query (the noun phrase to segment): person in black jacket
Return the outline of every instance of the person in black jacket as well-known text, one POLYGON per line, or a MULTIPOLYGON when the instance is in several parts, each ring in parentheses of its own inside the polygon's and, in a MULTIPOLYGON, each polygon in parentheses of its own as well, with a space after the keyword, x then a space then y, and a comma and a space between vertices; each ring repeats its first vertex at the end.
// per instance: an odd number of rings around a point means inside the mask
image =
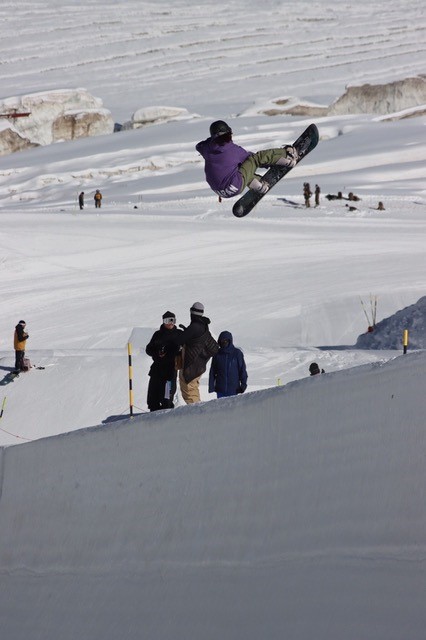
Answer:
POLYGON ((220 347, 218 352, 212 359, 209 377, 209 393, 216 392, 218 398, 232 396, 240 393, 244 393, 247 387, 247 372, 243 352, 233 344, 233 335, 228 331, 222 331, 219 336, 218 341, 220 347))
POLYGON ((174 406, 173 400, 176 389, 177 372, 175 365, 175 358, 180 349, 177 343, 177 334, 184 333, 176 328, 176 317, 173 312, 167 311, 162 315, 162 324, 159 330, 154 333, 146 348, 147 355, 151 356, 153 360, 149 373, 150 379, 148 387, 147 402, 150 411, 173 408, 174 406))
POLYGON ((199 385, 201 376, 206 370, 208 360, 218 351, 219 347, 217 343, 211 335, 209 329, 210 319, 204 316, 204 305, 199 302, 195 302, 190 309, 190 313, 191 321, 189 325, 178 338, 178 344, 183 345, 182 354, 182 367, 179 373, 179 380, 180 388, 184 401, 188 404, 200 402, 200 398, 199 385))

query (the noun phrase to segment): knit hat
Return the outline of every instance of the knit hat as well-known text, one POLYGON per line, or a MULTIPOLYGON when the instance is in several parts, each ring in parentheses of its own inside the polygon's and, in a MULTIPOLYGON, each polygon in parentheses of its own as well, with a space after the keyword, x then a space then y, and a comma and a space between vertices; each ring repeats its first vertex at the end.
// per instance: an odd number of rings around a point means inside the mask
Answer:
POLYGON ((24 320, 20 320, 18 324, 26 325, 26 322, 24 320))
POLYGON ((172 312, 170 311, 166 311, 162 316, 162 318, 163 320, 167 318, 172 318, 176 319, 176 315, 172 312))
POLYGON ((203 304, 199 302, 195 302, 190 309, 190 313, 193 315, 199 316, 203 316, 204 312, 204 306, 203 304))

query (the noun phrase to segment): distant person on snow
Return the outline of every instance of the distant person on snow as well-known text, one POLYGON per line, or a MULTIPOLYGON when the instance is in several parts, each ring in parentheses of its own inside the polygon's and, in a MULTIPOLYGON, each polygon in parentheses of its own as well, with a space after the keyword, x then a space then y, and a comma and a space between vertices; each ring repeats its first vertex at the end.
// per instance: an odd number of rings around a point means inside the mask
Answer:
POLYGON ((319 185, 316 184, 315 187, 315 206, 319 206, 320 202, 320 195, 321 191, 319 185))
POLYGON ((81 192, 78 198, 80 211, 81 210, 84 208, 84 192, 81 192))
POLYGON ((318 364, 314 362, 309 366, 309 371, 311 376, 312 376, 325 373, 324 369, 320 369, 318 364))
POLYGON ((209 377, 209 393, 216 392, 218 398, 232 396, 240 393, 244 393, 247 388, 247 372, 243 352, 233 344, 233 337, 231 333, 227 331, 222 331, 219 336, 218 340, 219 346, 219 351, 212 359, 209 377))
POLYGON ((232 130, 226 122, 219 120, 212 123, 210 127, 210 137, 196 145, 196 150, 204 157, 206 181, 213 191, 223 198, 229 198, 238 195, 247 187, 252 190, 263 194, 269 190, 269 186, 256 171, 260 166, 266 168, 272 165, 288 166, 292 167, 296 164, 298 157, 296 149, 290 145, 279 148, 269 149, 252 153, 237 145, 232 140, 232 130))
POLYGON ((94 197, 95 204, 95 208, 101 208, 102 195, 100 191, 98 190, 96 190, 94 197))
POLYGON ((148 387, 147 402, 150 412, 174 407, 173 401, 176 390, 177 374, 175 366, 175 358, 181 348, 176 344, 175 339, 178 333, 183 333, 176 326, 176 317, 173 312, 167 311, 162 315, 162 323, 159 329, 153 335, 150 341, 146 347, 146 352, 153 360, 149 373, 150 379, 148 387))
POLYGON ((303 185, 303 192, 305 203, 305 205, 308 209, 310 206, 310 198, 312 195, 312 194, 309 182, 308 184, 306 181, 303 185))
POLYGON ((25 370, 24 363, 25 351, 26 345, 26 341, 29 337, 29 334, 26 333, 26 322, 22 320, 15 326, 14 338, 15 360, 15 374, 25 370))

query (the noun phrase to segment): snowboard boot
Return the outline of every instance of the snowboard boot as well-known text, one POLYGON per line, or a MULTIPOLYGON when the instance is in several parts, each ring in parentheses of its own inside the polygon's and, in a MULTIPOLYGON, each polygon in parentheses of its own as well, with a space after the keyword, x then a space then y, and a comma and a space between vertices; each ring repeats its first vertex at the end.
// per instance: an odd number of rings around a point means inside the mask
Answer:
POLYGON ((286 156, 279 159, 276 163, 276 165, 286 167, 293 167, 297 164, 298 156, 297 150, 292 145, 286 145, 282 148, 286 151, 286 156))
POLYGON ((268 183, 263 180, 258 176, 255 175, 250 183, 248 184, 248 188, 255 192, 259 193, 263 195, 267 193, 269 191, 270 187, 268 183))

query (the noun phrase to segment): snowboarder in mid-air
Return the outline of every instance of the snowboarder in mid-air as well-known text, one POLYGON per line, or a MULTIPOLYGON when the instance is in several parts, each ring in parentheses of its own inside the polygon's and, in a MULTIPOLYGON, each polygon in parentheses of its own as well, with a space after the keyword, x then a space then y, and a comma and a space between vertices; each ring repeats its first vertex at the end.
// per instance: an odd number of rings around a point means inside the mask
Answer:
POLYGON ((283 167, 294 167, 299 157, 296 150, 292 145, 286 145, 281 148, 273 148, 252 153, 232 142, 232 130, 226 122, 219 120, 210 124, 210 137, 196 145, 196 150, 204 157, 206 179, 211 189, 221 197, 226 198, 234 197, 241 193, 246 187, 255 192, 263 195, 269 190, 270 186, 260 175, 256 174, 256 170, 261 167, 269 167, 275 165, 283 167))

